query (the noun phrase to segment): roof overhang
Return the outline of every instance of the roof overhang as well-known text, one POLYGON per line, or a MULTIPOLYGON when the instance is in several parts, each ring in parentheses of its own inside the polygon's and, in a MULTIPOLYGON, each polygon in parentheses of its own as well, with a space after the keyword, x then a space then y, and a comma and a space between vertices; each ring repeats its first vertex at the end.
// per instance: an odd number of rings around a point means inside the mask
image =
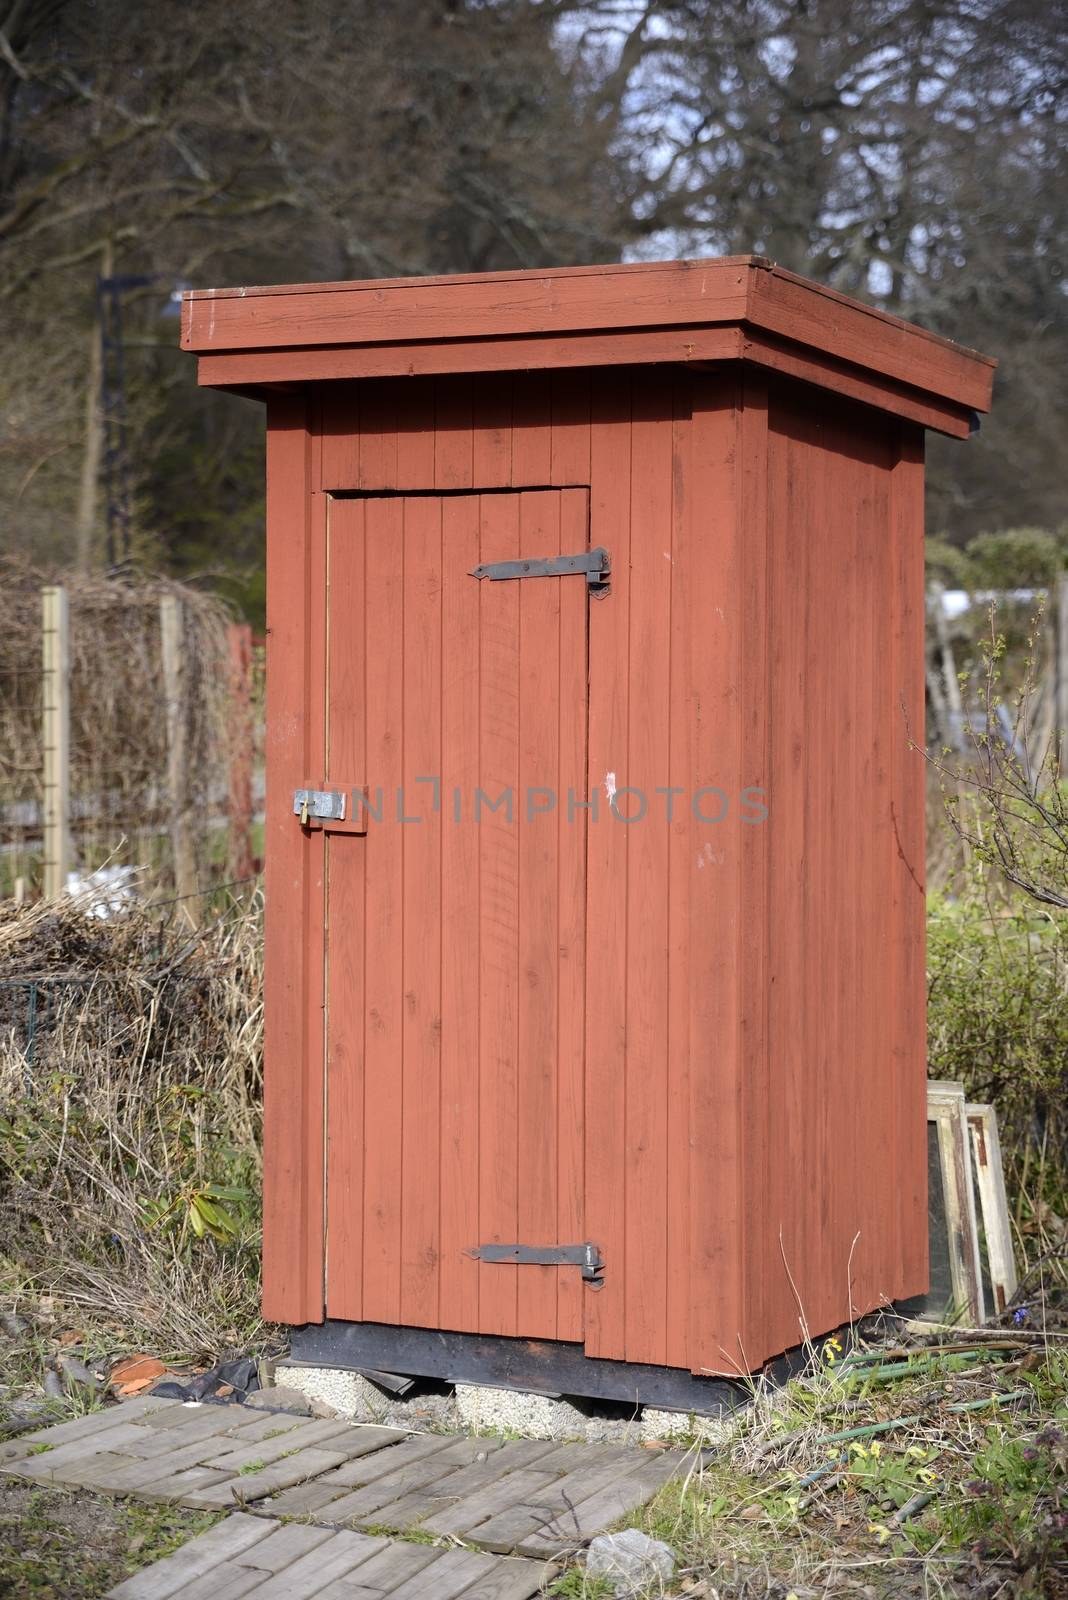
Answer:
POLYGON ((823 387, 954 437, 967 437, 990 406, 995 360, 753 257, 453 276, 189 291, 183 298, 181 346, 199 355, 199 383, 265 397, 271 389, 321 381, 632 364, 746 361, 823 387))

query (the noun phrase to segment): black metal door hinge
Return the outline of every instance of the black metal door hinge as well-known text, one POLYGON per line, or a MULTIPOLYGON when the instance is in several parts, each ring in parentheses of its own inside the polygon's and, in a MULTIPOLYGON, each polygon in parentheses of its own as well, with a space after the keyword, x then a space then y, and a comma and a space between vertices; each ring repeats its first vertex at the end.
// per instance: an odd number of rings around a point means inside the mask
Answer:
POLYGON ((606 549, 599 547, 578 554, 485 563, 471 570, 471 575, 479 579, 487 578, 493 581, 513 580, 532 577, 585 574, 590 595, 599 596, 607 591, 610 577, 610 558, 606 549))
POLYGON ((574 1265, 580 1267, 582 1278, 595 1290, 603 1287, 604 1262, 598 1247, 589 1241, 577 1244, 550 1246, 490 1243, 468 1248, 464 1254, 487 1263, 527 1265, 574 1265))

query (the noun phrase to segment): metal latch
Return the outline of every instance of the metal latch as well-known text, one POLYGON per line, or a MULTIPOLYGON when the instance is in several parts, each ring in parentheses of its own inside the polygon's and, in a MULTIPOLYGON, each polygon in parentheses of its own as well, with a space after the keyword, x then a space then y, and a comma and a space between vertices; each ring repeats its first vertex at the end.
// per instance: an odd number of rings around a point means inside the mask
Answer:
POLYGON ((353 790, 354 805, 351 820, 347 816, 347 791, 301 788, 294 791, 293 812, 303 828, 316 828, 332 832, 367 833, 367 814, 365 805, 359 803, 362 796, 366 797, 366 790, 353 790))
POLYGON ((610 556, 602 546, 577 554, 484 563, 472 570, 470 575, 480 579, 487 578, 493 581, 512 580, 531 577, 585 574, 590 595, 598 596, 607 592, 610 576, 610 556))
POLYGON ((294 792, 293 812, 300 817, 302 826, 306 826, 326 820, 345 820, 345 791, 298 789, 294 792))
POLYGON ((465 1252, 468 1256, 489 1263, 527 1265, 575 1265, 580 1267, 582 1277, 594 1290, 603 1287, 604 1262, 598 1247, 589 1241, 577 1244, 550 1246, 490 1243, 468 1248, 465 1252))

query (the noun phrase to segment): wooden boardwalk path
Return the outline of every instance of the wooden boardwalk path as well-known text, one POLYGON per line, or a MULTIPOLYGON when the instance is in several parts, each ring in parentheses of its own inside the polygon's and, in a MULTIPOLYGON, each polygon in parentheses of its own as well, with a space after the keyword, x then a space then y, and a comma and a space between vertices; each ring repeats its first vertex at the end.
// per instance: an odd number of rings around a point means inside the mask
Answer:
POLYGON ((567 1555, 646 1500, 687 1465, 687 1453, 590 1444, 415 1433, 338 1419, 318 1420, 239 1406, 194 1406, 145 1396, 0 1445, 0 1471, 46 1483, 236 1514, 111 1592, 116 1600, 312 1600, 415 1600, 521 1600, 540 1591, 551 1559, 567 1555))
POLYGON ((416 1543, 305 1524, 282 1524, 273 1519, 236 1513, 167 1558, 128 1579, 110 1592, 110 1600, 273 1600, 417 1600, 527 1600, 540 1592, 546 1569, 544 1563, 416 1543))

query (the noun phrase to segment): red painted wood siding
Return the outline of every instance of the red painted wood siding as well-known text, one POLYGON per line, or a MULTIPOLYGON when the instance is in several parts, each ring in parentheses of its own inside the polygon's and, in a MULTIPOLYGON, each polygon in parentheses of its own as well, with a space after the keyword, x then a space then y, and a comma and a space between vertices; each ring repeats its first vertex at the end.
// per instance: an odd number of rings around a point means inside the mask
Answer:
POLYGON ((911 1292, 926 1276, 926 1192, 920 1146, 925 1129, 923 759, 908 743, 923 728, 922 647, 922 461, 918 432, 843 406, 812 407, 805 389, 784 385, 772 393, 767 440, 766 693, 761 699, 770 819, 763 836, 767 862, 746 876, 744 911, 764 927, 743 1019, 743 1146, 744 1328, 745 1348, 785 1347, 857 1313, 911 1292))
MULTIPOLYGON (((889 1296, 923 1288, 926 1227, 923 1138, 922 767, 908 749, 901 699, 922 727, 922 463, 918 429, 737 364, 717 373, 651 368, 327 384, 310 431, 308 502, 318 507, 335 491, 589 488, 590 541, 612 552, 612 594, 589 605, 589 783, 600 785, 600 817, 587 830, 584 1106, 559 1101, 557 1118, 581 1127, 565 1186, 584 1194, 584 1236, 598 1242, 608 1260, 603 1291, 580 1290, 575 1273, 556 1271, 558 1336, 584 1337, 588 1354, 735 1373, 798 1341, 800 1302, 814 1335, 889 1296), (607 814, 607 774, 619 789, 641 789, 649 815, 629 825, 607 814), (715 787, 728 797, 724 823, 698 821, 692 796, 715 787), (768 821, 742 822, 742 790, 768 790, 768 821)), ((271 1039, 300 1044, 276 999, 267 1070, 308 1094, 308 1116, 271 1136, 282 1177, 268 1191, 267 1303, 291 1321, 315 1299, 314 1158, 302 1156, 321 1111, 322 1055, 314 1059, 315 1030, 316 848, 289 831, 269 917, 305 916, 306 1066, 277 1051, 271 1039), (308 1199, 301 1227, 281 1214, 297 1168, 308 1199), (283 1261, 283 1237, 314 1258, 298 1273, 283 1261)), ((328 1186, 331 1311, 379 1320, 428 1320, 462 1330, 482 1317, 472 1278, 413 1262, 413 1288, 356 1300, 354 1231, 363 1230, 362 1260, 391 1285, 386 1250, 369 1244, 365 1189, 342 1196, 328 1186)), ((417 1116, 398 1158, 427 1173, 417 1236, 452 1251, 471 1222, 466 1183, 447 1197, 444 1160, 430 1168, 417 1116)), ((458 860, 453 893, 426 917, 443 976, 468 909, 462 894, 471 863, 458 860)), ((531 1288, 494 1311, 499 1331, 549 1329, 539 1269, 525 1268, 531 1288)), ((459 709, 436 732, 462 769, 472 734, 459 709)), ((314 678, 316 658, 315 563, 308 557, 305 661, 314 678)), ((410 596, 412 625, 438 628, 427 593, 410 596)), ((465 585, 449 596, 443 562, 441 617, 472 602, 465 585)), ((441 1073, 456 1072, 471 1044, 443 1045, 441 1073)), ((332 1064, 326 1123, 349 1093, 332 1064)), ((294 731, 273 773, 297 773, 294 731)), ((368 706, 394 692, 367 669, 368 706)), ((520 1139, 540 1150, 544 1130, 528 1117, 520 1139)), ((404 960, 404 940, 383 942, 380 960, 404 960)), ((301 581, 293 554, 276 563, 291 586, 301 581)), ((465 1127, 473 1107, 459 1096, 454 1123, 465 1127)), ((333 500, 331 515, 354 516, 356 502, 333 500)), ((343 1112, 358 1137, 358 1105, 343 1112)))

